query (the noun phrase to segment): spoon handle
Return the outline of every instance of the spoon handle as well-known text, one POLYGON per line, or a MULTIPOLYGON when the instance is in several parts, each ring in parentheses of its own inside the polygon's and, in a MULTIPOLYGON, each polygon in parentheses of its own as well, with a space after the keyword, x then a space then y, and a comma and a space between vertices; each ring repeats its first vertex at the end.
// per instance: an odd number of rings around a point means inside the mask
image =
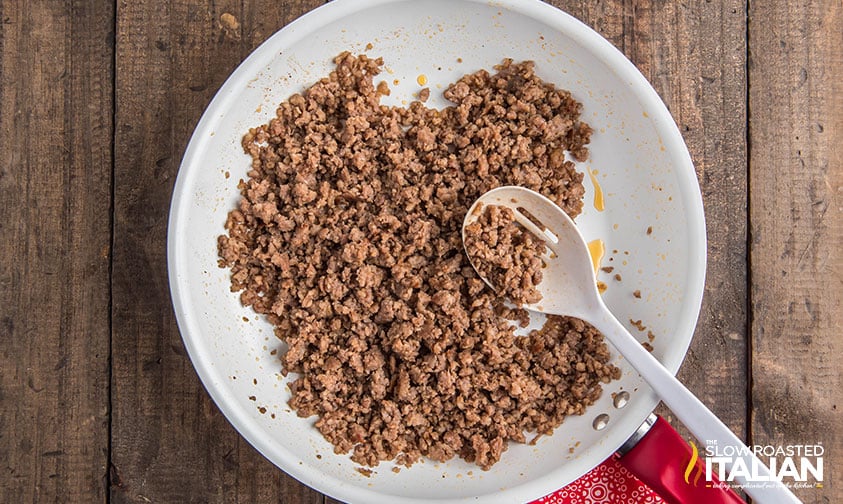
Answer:
MULTIPOLYGON (((719 478, 725 483, 734 472, 734 481, 740 484, 748 495, 761 504, 796 503, 801 502, 733 432, 629 333, 627 329, 603 305, 602 316, 591 322, 615 347, 620 354, 633 366, 667 406, 698 440, 729 455, 736 454, 720 461, 726 468, 724 477, 719 478), (752 475, 748 479, 743 475, 752 475)), ((712 464, 714 471, 718 464, 712 464)))

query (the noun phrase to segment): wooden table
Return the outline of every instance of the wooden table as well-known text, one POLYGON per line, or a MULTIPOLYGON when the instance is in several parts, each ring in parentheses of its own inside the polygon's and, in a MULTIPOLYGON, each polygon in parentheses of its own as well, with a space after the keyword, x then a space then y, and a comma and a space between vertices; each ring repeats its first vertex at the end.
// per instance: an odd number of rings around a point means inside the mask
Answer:
MULTIPOLYGON (((224 79, 249 52, 279 28, 323 2, 315 0, 177 0, 172 2, 141 0, 0 0, 0 402, 0 502, 259 502, 312 503, 332 501, 278 471, 240 438, 210 401, 185 354, 171 308, 166 273, 165 242, 169 200, 183 150, 200 115, 224 79)), ((679 377, 737 432, 754 444, 824 444, 824 488, 798 491, 805 502, 843 503, 843 384, 841 379, 843 272, 843 9, 839 0, 798 4, 781 1, 552 1, 596 29, 634 61, 668 105, 691 151, 705 200, 709 243, 709 268, 699 328, 679 377)))

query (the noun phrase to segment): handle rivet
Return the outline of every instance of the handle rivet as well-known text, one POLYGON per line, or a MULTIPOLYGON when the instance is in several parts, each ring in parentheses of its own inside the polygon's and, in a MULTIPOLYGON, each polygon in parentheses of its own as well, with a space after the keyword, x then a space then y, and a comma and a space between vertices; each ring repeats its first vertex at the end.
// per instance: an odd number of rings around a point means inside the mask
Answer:
POLYGON ((599 431, 605 429, 608 424, 610 419, 609 415, 604 413, 597 416, 594 420, 592 425, 595 430, 599 431))
POLYGON ((614 395, 613 402, 615 408, 620 409, 626 406, 629 400, 630 396, 627 391, 621 391, 614 395))

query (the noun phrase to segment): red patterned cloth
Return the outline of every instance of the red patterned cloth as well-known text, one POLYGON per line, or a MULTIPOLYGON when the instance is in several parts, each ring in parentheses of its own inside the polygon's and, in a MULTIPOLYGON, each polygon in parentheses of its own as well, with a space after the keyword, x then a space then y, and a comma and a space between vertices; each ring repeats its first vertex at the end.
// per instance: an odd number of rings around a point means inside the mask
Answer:
POLYGON ((572 483, 553 493, 532 502, 531 504, 661 504, 665 502, 651 489, 635 477, 612 457, 596 467, 588 473, 572 483))

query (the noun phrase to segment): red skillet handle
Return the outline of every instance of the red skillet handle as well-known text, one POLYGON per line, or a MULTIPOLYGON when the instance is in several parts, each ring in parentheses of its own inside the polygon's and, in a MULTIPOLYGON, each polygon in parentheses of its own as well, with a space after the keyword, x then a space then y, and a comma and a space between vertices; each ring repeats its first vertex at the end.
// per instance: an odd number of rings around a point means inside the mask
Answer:
POLYGON ((704 454, 700 453, 695 467, 690 472, 687 483, 685 479, 685 473, 692 456, 692 448, 666 421, 659 417, 642 439, 618 459, 619 463, 625 467, 639 479, 655 491, 669 504, 744 504, 743 500, 732 490, 727 488, 718 488, 716 477, 714 482, 706 481, 705 474, 704 454))

